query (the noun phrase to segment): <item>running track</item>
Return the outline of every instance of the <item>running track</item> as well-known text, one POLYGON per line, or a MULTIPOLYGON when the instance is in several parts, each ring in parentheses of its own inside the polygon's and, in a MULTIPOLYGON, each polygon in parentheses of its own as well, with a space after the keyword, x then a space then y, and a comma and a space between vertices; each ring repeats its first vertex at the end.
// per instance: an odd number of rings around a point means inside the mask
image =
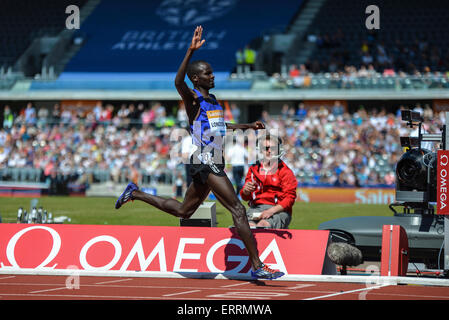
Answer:
POLYGON ((381 285, 358 283, 312 282, 298 281, 254 281, 203 279, 189 279, 110 277, 82 276, 75 278, 63 276, 29 275, 13 275, 1 274, 0 279, 0 300, 173 300, 186 302, 190 300, 225 300, 229 302, 233 300, 251 300, 266 303, 272 300, 449 300, 449 287, 417 285, 381 285))

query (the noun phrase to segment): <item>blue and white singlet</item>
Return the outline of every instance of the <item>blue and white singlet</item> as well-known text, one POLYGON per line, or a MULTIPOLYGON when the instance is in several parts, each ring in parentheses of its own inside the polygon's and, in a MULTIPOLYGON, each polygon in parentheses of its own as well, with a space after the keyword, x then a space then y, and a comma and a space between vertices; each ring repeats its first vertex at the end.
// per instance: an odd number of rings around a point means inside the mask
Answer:
POLYGON ((223 140, 226 133, 226 126, 224 118, 224 112, 222 106, 220 106, 214 96, 210 95, 211 98, 206 101, 199 91, 193 88, 197 95, 200 103, 199 113, 196 119, 194 120, 193 125, 190 125, 193 145, 198 146, 202 150, 206 149, 212 152, 212 148, 215 152, 220 151, 221 154, 223 146, 223 140))

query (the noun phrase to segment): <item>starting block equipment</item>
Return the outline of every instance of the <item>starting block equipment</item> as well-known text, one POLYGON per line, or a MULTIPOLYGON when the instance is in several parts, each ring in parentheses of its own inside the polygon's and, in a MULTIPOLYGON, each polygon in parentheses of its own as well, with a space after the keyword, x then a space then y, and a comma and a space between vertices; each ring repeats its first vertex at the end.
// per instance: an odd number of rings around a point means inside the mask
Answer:
POLYGON ((199 206, 199 207, 192 216, 188 219, 180 219, 180 226, 201 227, 216 227, 217 223, 216 216, 216 206, 215 202, 206 202, 199 206))
POLYGON ((407 272, 408 268, 409 253, 408 238, 405 229, 399 225, 384 225, 382 234, 381 265, 381 276, 405 276, 407 272))

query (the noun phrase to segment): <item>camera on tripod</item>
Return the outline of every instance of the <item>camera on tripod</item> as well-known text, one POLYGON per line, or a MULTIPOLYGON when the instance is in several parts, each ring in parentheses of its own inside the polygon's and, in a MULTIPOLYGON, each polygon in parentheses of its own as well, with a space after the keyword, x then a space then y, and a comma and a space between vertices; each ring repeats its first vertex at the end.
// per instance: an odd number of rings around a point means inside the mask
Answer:
POLYGON ((423 119, 420 113, 421 112, 418 112, 410 110, 401 110, 401 117, 403 121, 412 122, 418 122, 422 123, 423 121, 423 119))
POLYGON ((418 137, 400 137, 401 146, 408 149, 401 157, 396 166, 396 205, 404 206, 405 213, 410 213, 413 209, 413 213, 430 214, 434 214, 434 207, 432 203, 436 203, 437 193, 437 153, 422 147, 422 141, 443 142, 444 134, 427 134, 422 132, 422 125, 423 119, 419 112, 408 110, 401 110, 401 116, 403 121, 407 121, 407 125, 411 128, 418 126, 418 137))

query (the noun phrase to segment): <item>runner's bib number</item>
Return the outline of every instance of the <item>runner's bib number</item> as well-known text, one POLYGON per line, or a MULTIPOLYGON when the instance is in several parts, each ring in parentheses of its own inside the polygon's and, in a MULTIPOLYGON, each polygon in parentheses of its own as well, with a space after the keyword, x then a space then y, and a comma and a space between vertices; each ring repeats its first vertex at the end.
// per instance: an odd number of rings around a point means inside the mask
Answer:
POLYGON ((210 129, 211 133, 215 135, 220 134, 218 135, 224 136, 226 133, 226 125, 224 121, 224 115, 222 110, 209 110, 211 111, 206 111, 208 120, 209 121, 210 129))

